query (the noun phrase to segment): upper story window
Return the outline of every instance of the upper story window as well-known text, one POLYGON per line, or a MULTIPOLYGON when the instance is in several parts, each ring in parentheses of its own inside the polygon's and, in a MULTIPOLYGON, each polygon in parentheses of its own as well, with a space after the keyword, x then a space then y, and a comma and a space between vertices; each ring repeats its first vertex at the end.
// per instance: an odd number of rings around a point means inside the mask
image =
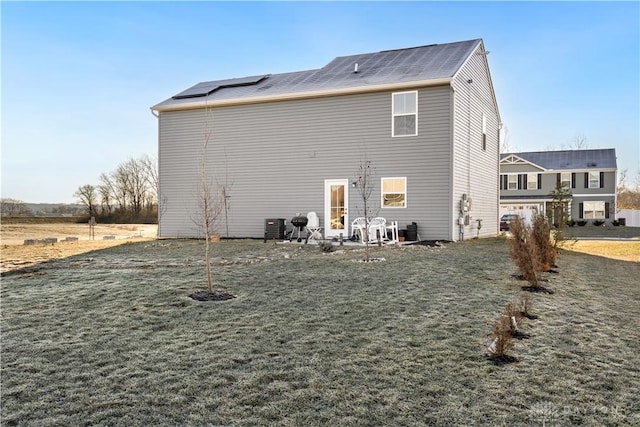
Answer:
POLYGON ((560 175, 560 184, 562 187, 571 188, 572 186, 572 176, 571 172, 562 172, 560 175))
POLYGON ((598 172, 588 172, 588 188, 600 188, 600 173, 598 172))
POLYGON ((508 182, 507 189, 510 190, 517 190, 518 188, 518 175, 516 174, 509 174, 508 177, 508 182))
POLYGON ((538 174, 536 173, 528 173, 527 176, 527 186, 526 188, 530 190, 534 190, 538 188, 538 174))
POLYGON ((392 108, 392 136, 396 137, 401 136, 413 136, 417 135, 417 105, 418 91, 412 91, 410 92, 400 92, 392 94, 393 105, 392 108))
POLYGON ((381 178, 381 185, 382 190, 381 194, 381 206, 384 208, 402 208, 406 207, 406 177, 397 177, 393 178, 381 178))

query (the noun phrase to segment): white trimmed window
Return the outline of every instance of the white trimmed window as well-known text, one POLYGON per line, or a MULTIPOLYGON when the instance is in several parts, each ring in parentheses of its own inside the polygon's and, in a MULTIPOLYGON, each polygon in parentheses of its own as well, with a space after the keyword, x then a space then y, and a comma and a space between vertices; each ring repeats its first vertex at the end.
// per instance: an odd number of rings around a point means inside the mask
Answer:
POLYGON ((381 206, 384 208, 406 208, 406 177, 395 177, 393 178, 381 178, 381 206))
POLYGON ((410 92, 400 92, 392 94, 392 136, 396 137, 401 136, 413 136, 417 135, 417 123, 418 119, 417 114, 417 105, 418 91, 412 91, 410 92))
POLYGON ((605 201, 593 201, 591 202, 584 202, 583 209, 583 219, 605 219, 605 201))
POLYGON ((507 189, 510 190, 517 190, 518 188, 518 175, 516 174, 509 174, 508 177, 508 182, 507 189))
POLYGON ((599 188, 600 186, 600 173, 598 172, 589 172, 589 188, 599 188))
POLYGON ((571 172, 562 172, 560 182, 561 186, 568 188, 571 188, 571 183, 572 181, 571 176, 571 172))
POLYGON ((527 189, 529 190, 533 190, 537 189, 538 178, 538 174, 536 173, 528 173, 527 176, 527 189))

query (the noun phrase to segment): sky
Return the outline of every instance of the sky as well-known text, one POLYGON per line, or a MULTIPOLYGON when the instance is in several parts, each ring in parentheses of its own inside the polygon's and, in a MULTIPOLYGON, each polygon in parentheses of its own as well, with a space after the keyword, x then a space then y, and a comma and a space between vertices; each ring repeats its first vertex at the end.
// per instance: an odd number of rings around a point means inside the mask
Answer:
POLYGON ((201 81, 315 69, 324 66, 335 57, 393 49, 482 38, 488 51, 490 70, 510 151, 538 151, 568 148, 576 138, 586 139, 589 148, 616 148, 619 170, 626 170, 632 184, 640 168, 640 2, 626 2, 204 2, 1 2, 1 196, 31 203, 75 203, 75 189, 86 184, 98 185, 99 174, 112 172, 121 162, 146 155, 157 157, 157 119, 151 114, 150 107, 201 81))

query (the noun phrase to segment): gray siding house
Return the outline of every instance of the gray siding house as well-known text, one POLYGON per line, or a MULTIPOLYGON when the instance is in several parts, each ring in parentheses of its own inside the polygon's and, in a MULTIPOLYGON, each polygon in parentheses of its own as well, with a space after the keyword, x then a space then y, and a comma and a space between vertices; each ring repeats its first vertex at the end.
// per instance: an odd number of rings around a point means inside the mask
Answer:
POLYGON ((213 181, 228 183, 228 222, 223 219, 218 232, 229 237, 263 237, 266 219, 283 218, 288 221, 298 213, 317 212, 326 238, 351 235, 351 221, 362 214, 362 199, 354 186, 361 162, 370 160, 376 185, 370 199, 372 213, 398 223, 400 229, 415 221, 421 240, 455 240, 471 237, 495 236, 498 232, 499 129, 501 122, 482 39, 338 57, 320 69, 279 74, 269 74, 200 83, 152 107, 159 121, 159 237, 170 238, 203 236, 193 220, 198 204, 199 171, 203 162, 213 181))
POLYGON ((543 214, 552 218, 553 222, 558 222, 552 211, 550 194, 559 184, 571 191, 571 199, 568 206, 571 220, 615 220, 616 206, 617 164, 615 149, 592 149, 582 150, 506 153, 501 154, 500 167, 500 214, 516 213, 526 217, 534 213, 543 214))

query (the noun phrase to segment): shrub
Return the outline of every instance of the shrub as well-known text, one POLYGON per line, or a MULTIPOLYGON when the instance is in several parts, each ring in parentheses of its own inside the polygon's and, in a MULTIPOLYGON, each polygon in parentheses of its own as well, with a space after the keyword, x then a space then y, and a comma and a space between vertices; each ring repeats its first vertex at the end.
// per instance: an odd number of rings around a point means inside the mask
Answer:
POLYGON ((619 220, 613 220, 612 223, 613 226, 619 226, 620 224, 619 220))
POLYGON ((594 222, 593 220, 593 225, 596 226, 601 226, 605 224, 605 221, 601 220, 595 220, 594 222))
POLYGON ((508 316, 501 315, 499 319, 494 323, 492 331, 492 342, 488 349, 490 353, 489 356, 496 364, 507 363, 518 361, 514 357, 508 354, 513 347, 513 339, 511 331, 511 320, 508 316))
POLYGON ((586 220, 581 220, 577 221, 577 223, 579 226, 584 226, 589 222, 586 220))
POLYGON ((512 303, 507 303, 505 310, 505 314, 510 320, 510 329, 512 336, 516 335, 518 330, 518 326, 517 325, 523 317, 522 311, 518 305, 518 303, 512 303))
POLYGON ((568 226, 573 227, 576 225, 576 221, 572 219, 569 219, 566 223, 568 226))
POLYGON ((331 241, 324 241, 324 240, 318 242, 318 247, 320 248, 321 252, 329 253, 334 251, 335 249, 331 241))
POLYGON ((533 302, 531 297, 527 294, 524 294, 519 297, 518 303, 520 310, 521 315, 529 319, 537 319, 538 317, 532 313, 533 302))
POLYGON ((534 218, 532 231, 531 232, 531 239, 536 248, 536 252, 538 255, 539 266, 542 271, 549 271, 556 261, 556 257, 557 253, 551 240, 551 231, 549 226, 543 216, 539 215, 534 218))
POLYGON ((513 237, 509 240, 510 250, 510 256, 518 268, 521 274, 523 279, 528 281, 534 287, 540 286, 541 275, 540 264, 538 260, 537 248, 531 241, 531 232, 520 217, 510 222, 510 231, 513 237))

